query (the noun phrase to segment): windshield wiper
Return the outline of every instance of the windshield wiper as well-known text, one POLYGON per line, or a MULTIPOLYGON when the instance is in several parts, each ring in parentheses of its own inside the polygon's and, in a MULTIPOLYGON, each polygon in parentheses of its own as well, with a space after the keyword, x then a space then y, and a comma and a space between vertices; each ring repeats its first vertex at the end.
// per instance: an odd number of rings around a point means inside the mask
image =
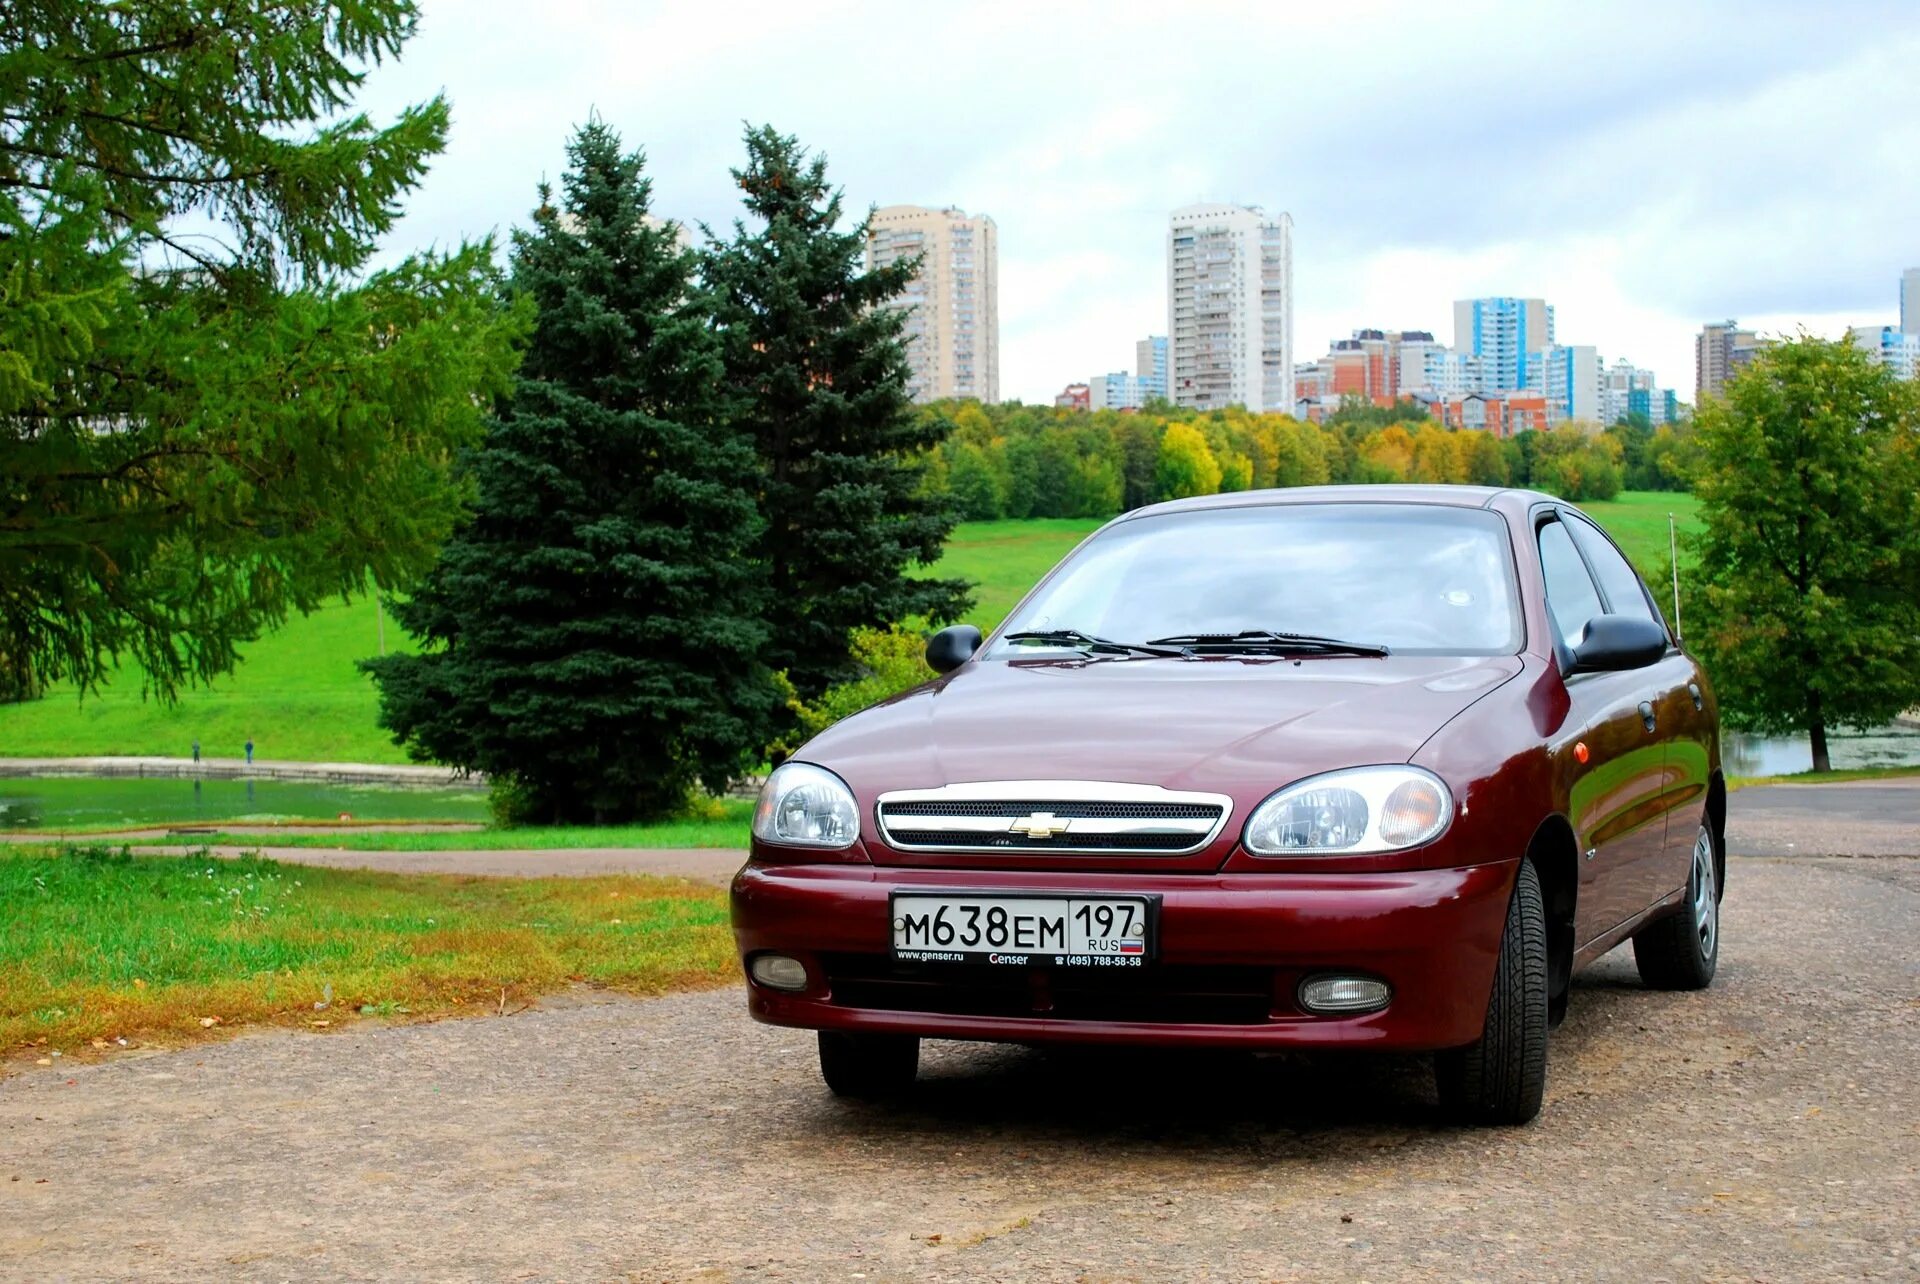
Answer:
POLYGON ((1290 653, 1345 654, 1386 657, 1391 653, 1389 647, 1383 644, 1360 642, 1316 635, 1252 629, 1230 634, 1221 633, 1174 635, 1153 639, 1149 645, 1176 647, 1187 653, 1290 653))
POLYGON ((1126 655, 1130 654, 1166 657, 1176 657, 1182 654, 1182 650, 1156 645, 1113 641, 1072 629, 1055 629, 1013 632, 1005 635, 1000 640, 1011 643, 1033 643, 1074 648, 1094 653, 1126 655))

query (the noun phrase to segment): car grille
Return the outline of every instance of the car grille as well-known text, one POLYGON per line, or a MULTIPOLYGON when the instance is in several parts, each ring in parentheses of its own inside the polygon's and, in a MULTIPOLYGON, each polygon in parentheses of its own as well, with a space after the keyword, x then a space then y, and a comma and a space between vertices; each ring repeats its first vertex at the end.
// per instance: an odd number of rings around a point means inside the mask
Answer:
POLYGON ((1263 1024, 1275 1019, 1275 974, 1271 969, 1249 966, 1162 965, 1126 973, 1049 969, 1029 969, 903 964, 877 955, 831 954, 822 957, 832 1003, 848 1008, 966 1016, 1046 1018, 1050 1020, 1242 1025, 1263 1024))
POLYGON ((1201 849, 1219 833, 1231 810, 1231 800, 1223 795, 1166 790, 1159 787, 1108 782, 1028 781, 967 783, 926 790, 897 791, 880 796, 876 816, 882 837, 890 847, 905 851, 1135 854, 1144 856, 1185 854, 1201 849))

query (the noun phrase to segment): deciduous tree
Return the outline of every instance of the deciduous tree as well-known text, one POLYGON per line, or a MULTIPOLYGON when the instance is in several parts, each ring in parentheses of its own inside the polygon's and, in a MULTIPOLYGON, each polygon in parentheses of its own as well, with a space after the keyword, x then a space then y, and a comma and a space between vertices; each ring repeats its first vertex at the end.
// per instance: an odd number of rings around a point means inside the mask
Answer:
POLYGON ((1176 423, 1168 427, 1161 440, 1156 480, 1157 498, 1172 499, 1214 494, 1219 491, 1222 478, 1222 469, 1201 431, 1190 423, 1176 423))
POLYGON ((1696 412, 1701 468, 1695 484, 1703 522, 1691 629, 1733 725, 1771 734, 1803 729, 1809 735, 1815 770, 1829 770, 1828 728, 1874 726, 1920 703, 1920 384, 1902 383, 1850 343, 1803 336, 1767 351, 1696 412))

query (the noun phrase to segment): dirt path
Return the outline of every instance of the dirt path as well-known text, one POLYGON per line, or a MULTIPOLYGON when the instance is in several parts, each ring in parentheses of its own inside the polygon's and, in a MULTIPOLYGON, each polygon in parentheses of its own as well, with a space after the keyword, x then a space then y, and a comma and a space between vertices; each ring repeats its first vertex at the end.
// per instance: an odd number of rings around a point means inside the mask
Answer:
POLYGON ((840 1105, 817 1082, 809 1036, 752 1025, 736 990, 658 1000, 566 999, 511 1017, 258 1038, 0 1081, 0 1277, 184 1279, 1422 1279, 1910 1279, 1920 1272, 1920 1003, 1913 942, 1920 915, 1920 861, 1742 859, 1731 869, 1720 982, 1700 995, 1645 992, 1621 952, 1585 976, 1555 1040, 1547 1111, 1532 1128, 1478 1133, 1436 1126, 1423 1064, 1409 1061, 1250 1062, 930 1045, 919 1092, 899 1107, 840 1105))

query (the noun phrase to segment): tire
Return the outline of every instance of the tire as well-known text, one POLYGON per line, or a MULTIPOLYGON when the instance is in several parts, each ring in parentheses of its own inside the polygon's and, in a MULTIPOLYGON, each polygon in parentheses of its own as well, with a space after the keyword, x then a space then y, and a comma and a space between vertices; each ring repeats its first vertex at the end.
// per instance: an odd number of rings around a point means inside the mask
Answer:
POLYGON ((1461 1122, 1482 1125, 1519 1125, 1534 1119, 1541 1107, 1546 1074, 1548 1027, 1548 966, 1544 904, 1538 874, 1530 861, 1522 861, 1511 896, 1482 1037, 1472 1045, 1436 1055, 1436 1080, 1442 1109, 1461 1122))
POLYGON ((920 1041, 917 1036, 822 1031, 818 1033, 819 1062, 823 1078, 834 1095, 855 1100, 879 1100, 905 1094, 916 1079, 920 1041))
POLYGON ((1714 836, 1708 824, 1702 823, 1696 835, 1683 911, 1651 924, 1632 938, 1636 968, 1647 987, 1662 990, 1699 990, 1710 985, 1716 973, 1719 940, 1719 884, 1714 836))

